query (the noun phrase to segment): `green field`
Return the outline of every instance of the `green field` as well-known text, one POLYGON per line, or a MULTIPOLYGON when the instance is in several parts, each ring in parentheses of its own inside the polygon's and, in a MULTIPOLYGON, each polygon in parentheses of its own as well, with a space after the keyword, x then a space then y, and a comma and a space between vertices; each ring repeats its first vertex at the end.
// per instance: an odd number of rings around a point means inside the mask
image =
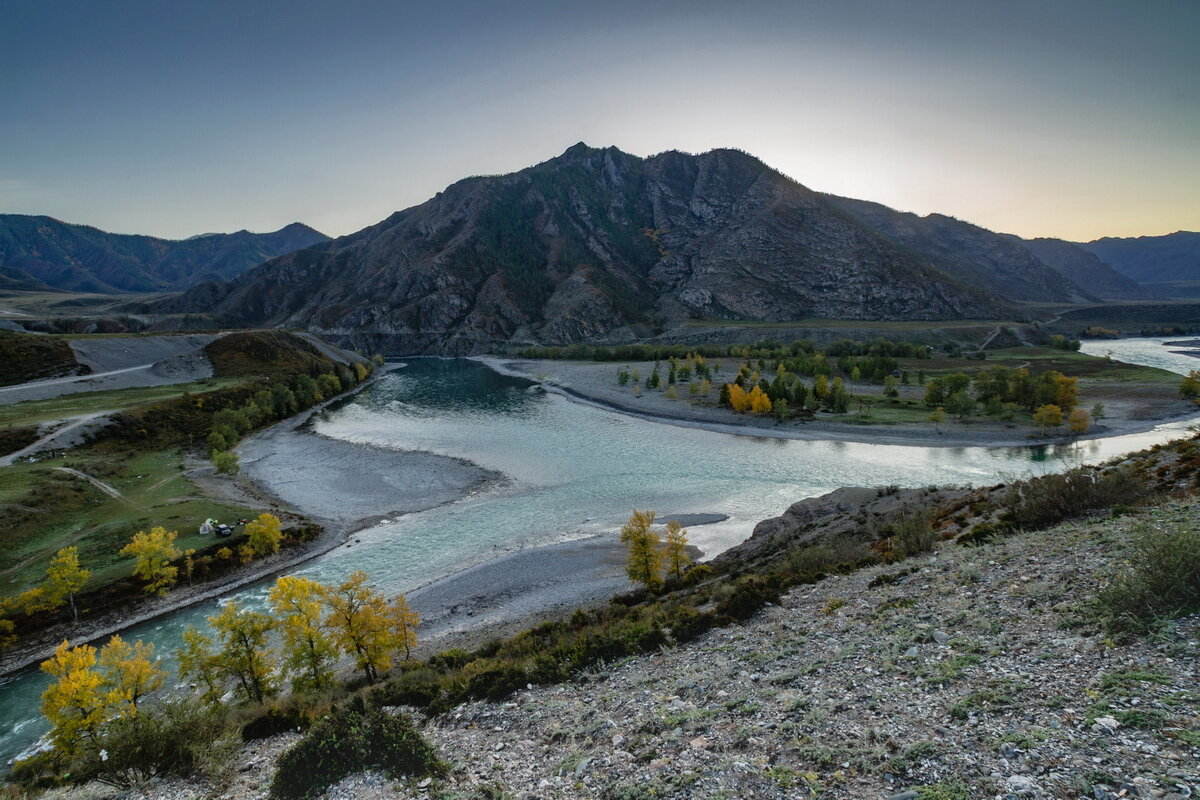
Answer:
POLYGON ((68 418, 88 413, 123 410, 179 396, 185 393, 200 393, 228 387, 244 382, 242 378, 210 378, 196 382, 153 387, 145 387, 77 393, 44 400, 29 401, 7 405, 0 405, 0 427, 18 426, 68 418))
POLYGON ((116 554, 136 532, 160 525, 179 532, 177 543, 181 549, 204 547, 213 543, 213 536, 201 537, 196 528, 207 516, 225 520, 258 515, 260 510, 231 506, 207 499, 184 477, 178 451, 143 453, 112 448, 5 468, 0 490, 0 511, 6 516, 5 546, 0 553, 0 595, 14 595, 39 583, 51 555, 61 547, 77 545, 83 565, 94 572, 86 589, 93 589, 129 575, 132 561, 116 554), (82 479, 54 468, 67 466, 103 481, 121 494, 123 499, 114 498, 82 479))

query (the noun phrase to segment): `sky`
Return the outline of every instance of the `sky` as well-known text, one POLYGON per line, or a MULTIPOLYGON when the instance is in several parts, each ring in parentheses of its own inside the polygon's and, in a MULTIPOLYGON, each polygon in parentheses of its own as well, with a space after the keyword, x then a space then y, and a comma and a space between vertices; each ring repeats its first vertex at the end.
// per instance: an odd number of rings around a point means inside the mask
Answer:
POLYGON ((946 213, 998 231, 1076 240, 1200 229, 1200 4, 1194 0, 1024 0, 637 1, 569 2, 230 0, 11 0, 0 23, 0 212, 43 214, 112 231, 180 238, 205 232, 274 230, 297 219, 333 236, 350 233, 425 199, 465 176, 510 172, 553 157, 580 140, 645 156, 670 149, 692 152, 736 146, 815 190, 882 202, 905 211, 946 213))

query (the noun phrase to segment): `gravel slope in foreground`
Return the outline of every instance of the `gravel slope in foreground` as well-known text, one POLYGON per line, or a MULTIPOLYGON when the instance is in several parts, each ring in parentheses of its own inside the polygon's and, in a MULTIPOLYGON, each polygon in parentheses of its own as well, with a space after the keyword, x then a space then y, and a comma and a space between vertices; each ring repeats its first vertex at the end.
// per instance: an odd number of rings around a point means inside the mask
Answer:
MULTIPOLYGON (((626 661, 570 684, 524 690, 503 703, 470 703, 428 723, 425 732, 455 768, 446 780, 424 785, 370 774, 352 776, 322 795, 327 799, 436 798, 834 798, 1081 798, 1154 797, 1177 800, 1200 792, 1200 641, 1200 618, 1185 619, 1158 635, 1119 645, 1092 629, 1071 629, 1085 600, 1101 586, 1121 542, 1141 520, 1170 526, 1191 520, 1200 509, 1194 502, 1169 505, 1132 517, 1066 525, 977 548, 955 547, 897 565, 871 568, 798 589, 742 626, 713 631, 687 645, 626 661)), ((294 733, 246 746, 232 785, 219 790, 175 780, 148 787, 135 796, 160 800, 200 797, 265 798, 274 759, 297 738, 294 733)))

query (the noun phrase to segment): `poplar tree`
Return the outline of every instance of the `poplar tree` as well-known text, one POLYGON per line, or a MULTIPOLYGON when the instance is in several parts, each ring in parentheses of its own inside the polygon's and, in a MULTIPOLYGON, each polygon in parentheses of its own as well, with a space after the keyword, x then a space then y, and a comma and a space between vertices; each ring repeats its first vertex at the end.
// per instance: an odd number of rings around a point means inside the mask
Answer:
POLYGON ((202 685, 201 698, 207 702, 215 704, 220 700, 223 678, 214 652, 212 639, 194 627, 189 625, 182 634, 183 646, 176 651, 179 676, 186 681, 193 681, 202 685))
POLYGON ((292 677, 292 687, 298 691, 323 689, 331 685, 333 676, 332 669, 336 661, 337 649, 322 619, 322 586, 308 578, 296 576, 283 576, 278 579, 269 594, 269 600, 277 617, 282 638, 283 664, 292 677))
POLYGON ((220 614, 207 618, 216 632, 221 647, 214 655, 218 674, 234 680, 236 688, 246 701, 261 702, 277 690, 274 651, 268 647, 268 636, 275 626, 274 620, 266 614, 241 608, 237 600, 227 602, 220 614))
POLYGON ((153 528, 149 533, 139 531, 127 545, 120 551, 119 555, 136 558, 133 574, 145 581, 144 591, 149 594, 165 595, 169 587, 175 583, 178 569, 169 563, 182 555, 181 551, 173 545, 178 533, 166 531, 162 526, 153 528))
POLYGON ((41 711, 52 726, 50 737, 57 751, 68 755, 77 752, 85 741, 94 741, 102 725, 111 717, 111 707, 101 674, 96 670, 97 654, 96 648, 86 644, 72 649, 65 639, 56 649, 52 657, 41 663, 40 669, 55 678, 41 696, 41 711))
POLYGON ((356 668, 361 669, 369 682, 375 682, 380 674, 392 666, 392 653, 397 649, 390 610, 385 599, 366 584, 368 577, 364 571, 356 571, 337 587, 322 587, 322 597, 329 610, 327 622, 335 642, 340 649, 355 660, 356 668))
POLYGON ((246 525, 245 532, 248 538, 248 544, 255 557, 261 557, 278 552, 282 538, 281 523, 277 517, 268 513, 262 513, 257 519, 250 522, 246 525))
POLYGON ((77 547, 71 546, 58 551, 52 559, 49 565, 44 586, 48 604, 55 609, 65 602, 69 605, 73 621, 78 621, 78 613, 75 601, 75 595, 87 583, 91 572, 80 567, 77 547))
POLYGON ((140 699, 162 687, 166 675, 152 660, 154 645, 139 640, 131 644, 115 634, 99 653, 99 665, 109 694, 108 703, 120 716, 136 716, 140 699))

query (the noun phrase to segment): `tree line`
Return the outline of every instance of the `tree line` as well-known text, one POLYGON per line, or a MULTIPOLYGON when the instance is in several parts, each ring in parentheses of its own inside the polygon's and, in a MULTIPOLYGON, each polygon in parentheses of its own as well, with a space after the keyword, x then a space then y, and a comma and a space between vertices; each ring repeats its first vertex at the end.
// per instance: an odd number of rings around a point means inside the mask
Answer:
MULTIPOLYGON (((336 665, 342 656, 349 657, 371 683, 390 668, 401 651, 407 660, 417 641, 418 614, 410 609, 403 594, 390 601, 367 585, 368 575, 356 571, 340 584, 327 586, 299 575, 278 578, 268 594, 269 611, 252 611, 233 599, 223 605, 220 612, 207 618, 212 633, 190 627, 183 633, 183 645, 177 652, 179 678, 191 684, 205 703, 217 704, 229 689, 244 703, 261 703, 278 693, 286 681, 297 692, 326 690, 334 686, 336 665)), ((106 728, 120 720, 137 717, 145 698, 163 686, 167 676, 154 655, 154 645, 140 641, 129 643, 114 635, 100 650, 88 644, 72 647, 64 640, 40 668, 55 679, 43 693, 41 710, 52 725, 50 737, 57 755, 66 758, 77 757, 83 750, 99 748, 106 728)))

